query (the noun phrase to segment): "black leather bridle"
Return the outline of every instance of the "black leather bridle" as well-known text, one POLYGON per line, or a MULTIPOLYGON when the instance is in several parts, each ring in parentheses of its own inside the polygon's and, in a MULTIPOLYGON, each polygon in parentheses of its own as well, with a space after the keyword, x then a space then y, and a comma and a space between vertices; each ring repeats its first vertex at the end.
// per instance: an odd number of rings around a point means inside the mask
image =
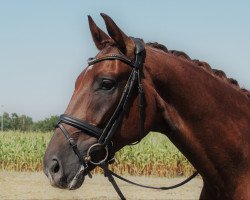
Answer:
POLYGON ((174 186, 168 187, 158 187, 144 186, 130 181, 116 174, 108 169, 108 165, 114 161, 114 155, 112 138, 118 127, 119 126, 124 114, 126 111, 133 92, 136 86, 138 90, 139 102, 139 122, 140 136, 136 144, 141 140, 144 135, 144 96, 143 87, 141 83, 141 78, 140 73, 142 70, 146 54, 144 45, 141 39, 130 37, 134 41, 135 47, 135 59, 132 61, 125 56, 121 54, 112 54, 106 55, 102 57, 92 58, 87 61, 89 66, 103 61, 110 60, 119 60, 127 64, 133 68, 126 84, 119 102, 113 114, 103 130, 77 118, 63 114, 60 117, 56 127, 60 129, 71 146, 73 150, 78 157, 81 164, 81 166, 74 179, 77 179, 78 176, 83 173, 87 173, 91 177, 90 172, 85 171, 88 167, 88 163, 101 167, 104 171, 104 175, 107 177, 114 187, 121 199, 125 199, 125 198, 115 181, 113 177, 114 176, 122 180, 135 185, 148 188, 155 189, 160 189, 165 190, 175 188, 180 186, 184 184, 196 176, 198 173, 196 172, 190 177, 184 181, 174 186), (72 138, 63 124, 66 124, 74 127, 93 137, 97 138, 99 141, 88 148, 86 155, 81 155, 81 154, 74 139, 72 138), (92 160, 91 153, 97 150, 102 150, 105 149, 105 155, 101 160, 97 162, 92 160))

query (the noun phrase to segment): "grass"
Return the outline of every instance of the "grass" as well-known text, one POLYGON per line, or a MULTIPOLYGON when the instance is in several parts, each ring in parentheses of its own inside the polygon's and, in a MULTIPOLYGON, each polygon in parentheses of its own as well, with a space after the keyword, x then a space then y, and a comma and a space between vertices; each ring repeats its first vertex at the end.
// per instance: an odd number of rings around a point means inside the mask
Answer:
MULTIPOLYGON (((141 141, 138 145, 125 147, 116 153, 116 163, 111 166, 112 170, 120 174, 141 175, 149 175, 165 177, 182 176, 182 175, 186 176, 191 174, 194 170, 187 160, 165 136, 157 133, 151 133, 141 141)), ((0 132, 0 170, 30 171, 42 171, 42 159, 47 145, 52 135, 51 133, 31 132, 26 132, 11 131, 7 132, 0 132)), ((100 169, 96 168, 94 172, 100 172, 100 169)))

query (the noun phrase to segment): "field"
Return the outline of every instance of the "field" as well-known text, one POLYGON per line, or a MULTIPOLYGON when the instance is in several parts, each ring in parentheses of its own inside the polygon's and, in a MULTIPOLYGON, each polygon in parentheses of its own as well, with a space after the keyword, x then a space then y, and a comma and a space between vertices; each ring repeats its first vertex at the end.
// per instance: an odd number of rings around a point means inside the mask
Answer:
MULTIPOLYGON (((110 182, 101 175, 94 175, 91 180, 87 177, 82 187, 77 190, 72 191, 55 188, 50 185, 46 176, 41 172, 0 172, 0 199, 19 200, 58 200, 84 200, 117 200, 119 199, 110 182)), ((185 185, 176 189, 166 191, 146 189, 134 186, 117 180, 118 185, 128 200, 185 200, 193 200, 198 199, 202 186, 202 178, 197 177, 185 185)), ((175 178, 144 177, 132 176, 125 176, 130 179, 137 182, 157 186, 169 186, 180 182, 184 179, 183 177, 175 178)))
MULTIPOLYGON (((150 175, 162 177, 189 176, 194 170, 193 168, 186 159, 174 146, 166 137, 158 133, 151 133, 141 141, 138 145, 126 147, 116 153, 116 163, 112 165, 111 169, 120 174, 139 175, 143 175, 147 176, 150 175)), ((7 132, 0 132, 0 170, 23 171, 42 171, 42 159, 47 145, 51 137, 52 133, 30 132, 16 132, 11 131, 7 132)), ((94 172, 101 172, 98 168, 94 172)))

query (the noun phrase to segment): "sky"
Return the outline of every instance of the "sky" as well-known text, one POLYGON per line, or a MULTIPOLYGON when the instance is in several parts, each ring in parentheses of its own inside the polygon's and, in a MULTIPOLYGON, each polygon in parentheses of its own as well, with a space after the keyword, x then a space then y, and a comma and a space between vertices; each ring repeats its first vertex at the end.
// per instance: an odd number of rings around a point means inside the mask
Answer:
POLYGON ((34 121, 63 113, 67 106, 73 92, 75 80, 80 73, 87 65, 86 58, 95 56, 98 52, 92 40, 88 25, 87 15, 91 15, 100 28, 106 31, 103 20, 99 14, 102 12, 108 14, 127 35, 143 38, 145 42, 156 42, 164 44, 170 49, 174 49, 184 51, 192 58, 206 61, 214 68, 223 70, 228 76, 236 79, 242 87, 250 89, 250 1, 240 1, 212 0, 208 1, 200 0, 192 0, 186 1, 182 0, 157 0, 153 1, 147 0, 128 0, 124 1, 112 0, 101 1, 97 0, 75 1, 63 0, 0 0, 0 115, 3 111, 11 113, 24 114, 32 117, 34 121))

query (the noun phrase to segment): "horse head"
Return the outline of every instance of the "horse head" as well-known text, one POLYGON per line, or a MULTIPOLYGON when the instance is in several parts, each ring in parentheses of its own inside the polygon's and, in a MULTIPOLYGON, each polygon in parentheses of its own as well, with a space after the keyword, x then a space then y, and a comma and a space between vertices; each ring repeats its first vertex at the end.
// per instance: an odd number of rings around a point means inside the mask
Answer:
POLYGON ((143 42, 141 40, 128 37, 113 21, 108 15, 101 14, 104 19, 109 35, 109 36, 96 25, 90 16, 88 17, 90 30, 95 44, 100 51, 95 58, 89 60, 89 65, 80 74, 76 80, 75 87, 72 97, 58 127, 55 131, 46 151, 44 158, 44 171, 49 178, 52 185, 63 188, 76 189, 82 185, 85 174, 95 167, 92 163, 97 163, 107 156, 107 158, 124 146, 141 139, 152 127, 156 118, 156 109, 154 99, 152 95, 154 90, 149 81, 147 81, 143 72, 143 64, 145 57, 145 51, 143 42), (79 170, 81 167, 81 160, 84 155, 92 161, 88 165, 88 169, 79 175, 79 170), (79 127, 82 121, 86 127, 87 125, 96 134, 89 134, 87 129, 79 127), (144 93, 138 96, 138 89, 139 85, 144 87, 144 93), (141 59, 140 68, 136 65, 136 59, 141 59), (71 140, 77 148, 76 153, 72 148, 71 140), (140 58, 136 57, 136 51, 140 51, 140 58), (78 121, 78 125, 71 124, 78 121), (143 111, 139 109, 143 105, 143 111), (143 114, 147 112, 147 117, 143 114), (139 48, 135 45, 141 45, 139 48))

